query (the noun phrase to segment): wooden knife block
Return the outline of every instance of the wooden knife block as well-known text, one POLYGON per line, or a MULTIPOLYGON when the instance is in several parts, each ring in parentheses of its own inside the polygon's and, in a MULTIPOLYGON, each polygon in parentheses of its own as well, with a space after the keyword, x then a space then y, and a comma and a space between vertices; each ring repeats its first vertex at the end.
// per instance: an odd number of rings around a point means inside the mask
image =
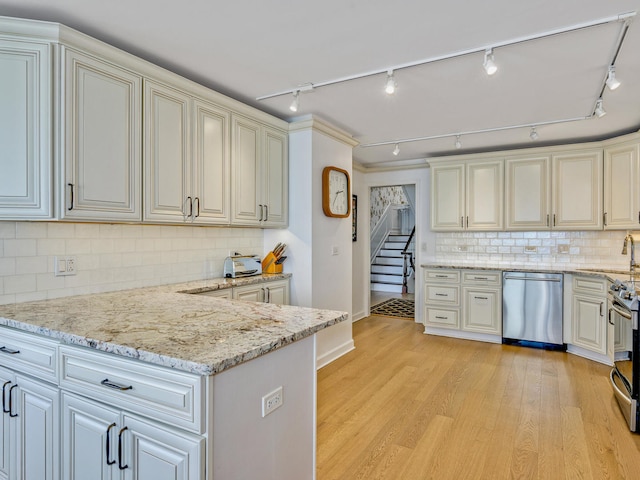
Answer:
POLYGON ((269 252, 262 261, 262 273, 268 273, 272 274, 277 273, 283 273, 283 264, 276 264, 277 259, 273 252, 269 252))

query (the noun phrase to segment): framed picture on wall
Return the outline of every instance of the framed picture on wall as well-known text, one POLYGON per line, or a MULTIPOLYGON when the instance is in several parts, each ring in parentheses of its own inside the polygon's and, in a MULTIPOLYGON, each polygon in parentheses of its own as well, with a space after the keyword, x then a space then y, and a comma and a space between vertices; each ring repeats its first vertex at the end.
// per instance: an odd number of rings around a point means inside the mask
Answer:
POLYGON ((355 242, 357 241, 357 195, 352 195, 352 241, 355 242))

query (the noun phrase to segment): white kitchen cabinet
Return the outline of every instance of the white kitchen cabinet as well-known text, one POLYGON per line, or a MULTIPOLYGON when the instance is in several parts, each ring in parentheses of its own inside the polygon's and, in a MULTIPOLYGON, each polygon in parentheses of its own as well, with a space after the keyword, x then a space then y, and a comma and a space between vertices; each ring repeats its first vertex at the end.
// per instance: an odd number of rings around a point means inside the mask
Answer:
POLYGON ((605 148, 604 153, 604 228, 608 230, 625 229, 640 229, 640 159, 638 142, 634 141, 605 148))
POLYGON ((425 333, 430 333, 428 330, 432 328, 437 329, 442 329, 459 330, 460 326, 460 271, 456 270, 442 269, 427 269, 425 272, 425 304, 424 315, 425 333))
POLYGON ((559 230, 601 230, 603 226, 603 154, 602 149, 590 149, 552 155, 552 227, 559 230))
POLYGON ((501 309, 502 301, 500 288, 483 287, 475 286, 473 287, 463 287, 463 297, 464 321, 461 329, 468 331, 497 335, 502 335, 502 322, 501 309))
POLYGON ((0 48, 0 155, 0 219, 7 220, 11 219, 22 220, 50 219, 54 217, 52 178, 53 167, 52 136, 52 46, 46 42, 0 39, 0 48))
POLYGON ((289 280, 279 280, 233 288, 233 299, 256 302, 269 303, 281 305, 288 305, 290 301, 289 298, 289 280))
POLYGON ((107 406, 92 400, 64 392, 63 397, 63 436, 64 480, 83 480, 87 479, 106 480, 122 479, 151 480, 199 480, 204 477, 204 438, 178 431, 107 406))
POLYGON ((504 195, 503 162, 499 160, 489 160, 485 161, 474 161, 458 164, 437 164, 432 166, 432 175, 431 229, 438 231, 449 231, 472 230, 481 231, 502 230, 504 225, 503 218, 503 202, 504 195))
POLYGON ((138 221, 142 220, 141 198, 142 76, 110 63, 73 49, 62 47, 64 86, 63 100, 64 108, 64 149, 63 170, 61 176, 59 218, 73 220, 121 221, 138 221))
POLYGON ((285 227, 288 222, 288 149, 286 133, 241 116, 232 115, 232 184, 233 188, 232 209, 232 225, 250 225, 270 227, 285 227))
POLYGON ((13 408, 9 409, 9 397, 10 389, 15 383, 15 376, 13 372, 4 368, 0 367, 0 382, 2 385, 2 409, 0 420, 0 479, 4 480, 8 479, 11 471, 12 457, 13 459, 12 449, 15 448, 15 429, 13 418, 9 415, 13 408))
POLYGON ((545 230, 550 228, 550 208, 551 204, 550 195, 550 175, 551 155, 537 155, 533 156, 512 157, 505 159, 505 204, 506 230, 545 230))

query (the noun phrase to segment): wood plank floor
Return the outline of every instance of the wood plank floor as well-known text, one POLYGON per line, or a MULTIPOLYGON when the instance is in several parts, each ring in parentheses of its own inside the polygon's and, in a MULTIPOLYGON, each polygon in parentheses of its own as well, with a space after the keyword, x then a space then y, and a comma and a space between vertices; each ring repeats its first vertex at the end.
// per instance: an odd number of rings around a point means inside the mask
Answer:
POLYGON ((611 390, 608 377, 609 367, 564 353, 423 335, 423 326, 411 320, 372 316, 355 323, 353 329, 356 349, 318 372, 318 429, 317 480, 394 479, 640 479, 640 436, 629 432, 611 390))

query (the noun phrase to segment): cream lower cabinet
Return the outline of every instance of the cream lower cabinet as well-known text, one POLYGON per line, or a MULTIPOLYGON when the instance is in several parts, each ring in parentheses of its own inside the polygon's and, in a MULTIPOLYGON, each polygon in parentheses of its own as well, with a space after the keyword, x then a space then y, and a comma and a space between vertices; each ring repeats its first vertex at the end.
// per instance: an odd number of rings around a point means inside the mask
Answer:
POLYGON ((502 325, 501 273, 496 271, 469 270, 428 269, 425 272, 425 333, 487 341, 495 343, 501 343, 502 325))
POLYGON ((288 305, 290 301, 289 298, 289 280, 278 280, 280 281, 265 282, 260 284, 243 286, 233 288, 233 299, 240 300, 275 304, 282 305, 288 305))
POLYGON ((628 229, 640 229, 640 155, 639 150, 640 146, 637 141, 605 148, 604 153, 604 226, 605 230, 628 229))
POLYGON ((52 180, 53 176, 52 139, 52 46, 46 42, 0 39, 0 149, 0 218, 22 220, 49 219, 54 218, 52 180))
POLYGON ((86 479, 105 480, 121 479, 152 480, 199 480, 204 477, 204 438, 179 431, 79 396, 63 392, 63 480, 82 480, 86 479))
POLYGON ((571 343, 567 346, 568 351, 600 362, 609 364, 613 363, 615 333, 614 327, 609 321, 608 312, 607 279, 577 275, 573 275, 571 285, 570 301, 571 343))
POLYGON ((142 221, 141 190, 142 92, 142 76, 87 54, 63 46, 61 50, 62 68, 65 77, 63 98, 64 108, 64 159, 62 163, 59 209, 59 219, 107 221, 142 221))

